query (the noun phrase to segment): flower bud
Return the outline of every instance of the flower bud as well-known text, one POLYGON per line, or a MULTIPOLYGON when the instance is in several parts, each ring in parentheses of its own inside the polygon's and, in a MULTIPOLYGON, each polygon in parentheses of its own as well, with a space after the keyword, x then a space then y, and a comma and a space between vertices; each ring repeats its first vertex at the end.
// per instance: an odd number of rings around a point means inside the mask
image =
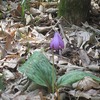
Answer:
POLYGON ((54 36, 50 44, 50 48, 56 50, 63 49, 64 47, 64 43, 61 36, 60 36, 59 32, 55 32, 54 36))

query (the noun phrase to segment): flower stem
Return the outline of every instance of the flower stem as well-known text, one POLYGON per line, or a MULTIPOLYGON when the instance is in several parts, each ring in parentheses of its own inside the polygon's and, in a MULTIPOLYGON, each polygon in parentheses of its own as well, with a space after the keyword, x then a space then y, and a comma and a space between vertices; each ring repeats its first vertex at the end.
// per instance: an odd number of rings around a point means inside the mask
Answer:
POLYGON ((57 97, 58 99, 56 100, 60 100, 60 97, 59 92, 57 86, 55 86, 56 91, 57 95, 57 97))
POLYGON ((55 71, 54 66, 54 52, 52 48, 52 51, 53 60, 52 73, 52 93, 54 93, 54 83, 55 85, 54 80, 54 69, 55 71))

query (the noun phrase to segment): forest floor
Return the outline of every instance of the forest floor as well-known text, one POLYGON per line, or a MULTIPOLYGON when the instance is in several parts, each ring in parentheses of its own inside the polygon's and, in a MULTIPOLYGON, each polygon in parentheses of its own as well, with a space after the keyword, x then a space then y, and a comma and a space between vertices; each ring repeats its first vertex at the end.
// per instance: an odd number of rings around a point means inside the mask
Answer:
MULTIPOLYGON (((100 100, 100 5, 100 0, 92 0, 91 5, 91 13, 89 22, 82 23, 82 26, 73 25, 66 20, 62 17, 57 19, 57 2, 40 2, 33 0, 27 3, 23 0, 22 6, 20 0, 7 0, 9 1, 4 0, 0 5, 0 100, 58 100, 100 100), (31 74, 31 68, 29 68, 29 72, 23 74, 18 70, 25 62, 30 61, 26 64, 32 63, 30 65, 32 68, 34 64, 29 58, 32 54, 33 56, 36 51, 40 52, 45 55, 48 60, 51 65, 53 64, 56 70, 56 76, 60 81, 59 77, 67 74, 71 72, 76 70, 80 72, 86 72, 84 74, 76 73, 69 74, 70 84, 67 85, 67 79, 62 82, 63 85, 59 88, 55 89, 54 93, 46 91, 48 87, 41 83, 37 85, 32 82, 34 79, 29 78, 35 76, 31 74), (59 31, 60 34, 64 42, 64 48, 58 52, 54 51, 54 56, 50 47, 50 43, 54 35, 55 31, 59 31), (93 78, 85 74, 86 73, 94 74, 93 78), (65 25, 61 24, 62 20, 67 24, 65 25), (54 58, 54 63, 53 60, 53 56, 54 58), (73 75, 73 79, 71 79, 73 75)), ((47 70, 44 63, 45 71, 41 72, 44 76, 39 76, 42 81, 41 77, 48 78, 48 82, 52 75, 52 71, 50 77, 47 70), (47 71, 47 74, 44 73, 47 71)), ((41 54, 39 62, 37 58, 36 59, 37 64, 40 68, 41 65, 38 65, 41 60, 41 54)), ((34 82, 38 83, 37 80, 34 82)), ((40 69, 42 70, 42 66, 40 69)), ((27 66, 29 65, 24 65, 27 66)))

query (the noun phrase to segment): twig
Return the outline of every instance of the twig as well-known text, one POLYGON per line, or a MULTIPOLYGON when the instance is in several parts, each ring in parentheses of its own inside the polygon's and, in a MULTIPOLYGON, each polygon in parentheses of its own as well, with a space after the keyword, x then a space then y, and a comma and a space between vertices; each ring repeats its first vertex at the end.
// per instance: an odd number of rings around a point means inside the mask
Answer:
POLYGON ((59 28, 60 28, 60 32, 62 35, 62 36, 66 41, 67 43, 68 41, 68 37, 67 39, 65 35, 62 27, 61 24, 58 24, 59 28))
POLYGON ((63 68, 72 68, 84 70, 85 68, 86 67, 82 67, 73 65, 62 65, 59 64, 56 66, 60 66, 61 68, 65 67, 63 68))
POLYGON ((5 61, 1 61, 0 59, 0 63, 8 63, 17 64, 17 62, 5 61))
POLYGON ((42 41, 36 45, 40 45, 38 44, 43 43, 46 38, 50 35, 49 33, 53 30, 54 30, 55 27, 59 24, 61 19, 63 18, 61 16, 60 18, 54 26, 48 31, 43 39, 44 40, 40 40, 42 41))
POLYGON ((54 30, 55 27, 59 24, 61 19, 63 18, 61 16, 60 18, 57 22, 46 34, 45 39, 47 37, 52 30, 54 30))

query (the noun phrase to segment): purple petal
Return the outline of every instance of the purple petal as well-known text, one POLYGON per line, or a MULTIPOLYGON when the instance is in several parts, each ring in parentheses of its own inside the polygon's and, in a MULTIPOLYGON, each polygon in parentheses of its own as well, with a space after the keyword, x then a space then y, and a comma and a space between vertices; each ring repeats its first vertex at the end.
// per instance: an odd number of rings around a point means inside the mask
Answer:
POLYGON ((58 50, 59 48, 59 42, 58 37, 54 37, 50 44, 50 47, 53 49, 58 50))
POLYGON ((64 48, 64 42, 60 34, 58 34, 59 42, 59 46, 62 48, 64 48))
POLYGON ((60 36, 59 32, 55 32, 54 37, 51 42, 50 44, 50 48, 57 50, 60 49, 64 48, 64 43, 61 36, 60 36))

